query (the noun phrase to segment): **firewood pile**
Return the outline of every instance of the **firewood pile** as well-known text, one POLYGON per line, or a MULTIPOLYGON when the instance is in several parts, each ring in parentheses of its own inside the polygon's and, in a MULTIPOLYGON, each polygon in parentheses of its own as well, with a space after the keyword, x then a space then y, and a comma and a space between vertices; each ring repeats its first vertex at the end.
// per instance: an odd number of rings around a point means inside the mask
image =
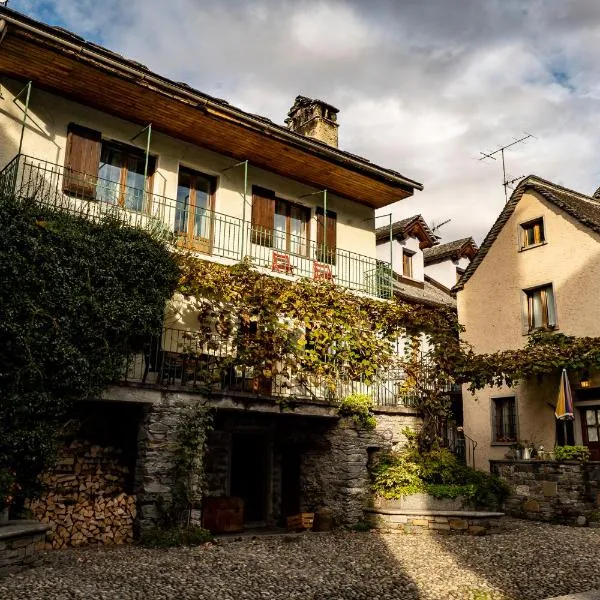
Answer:
POLYGON ((27 506, 37 520, 50 525, 46 547, 55 549, 90 544, 123 544, 133 542, 133 522, 136 515, 136 497, 124 493, 125 478, 129 470, 122 462, 120 450, 112 447, 102 447, 85 442, 75 441, 60 452, 56 467, 42 476, 44 491, 40 498, 28 502, 27 506))

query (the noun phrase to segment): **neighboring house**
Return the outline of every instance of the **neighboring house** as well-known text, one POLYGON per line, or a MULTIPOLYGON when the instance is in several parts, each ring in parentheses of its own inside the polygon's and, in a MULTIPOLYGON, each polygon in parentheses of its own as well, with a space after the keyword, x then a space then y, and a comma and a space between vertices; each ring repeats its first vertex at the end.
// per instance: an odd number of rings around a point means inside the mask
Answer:
POLYGON ((383 226, 376 229, 377 256, 380 261, 392 264, 394 284, 393 288, 394 294, 406 301, 419 303, 432 306, 443 305, 455 306, 455 301, 448 289, 427 277, 424 260, 426 252, 434 248, 438 239, 433 233, 421 215, 415 215, 396 222, 389 226, 383 226))
MULTIPOLYGON (((600 312, 598 308, 600 293, 600 201, 531 175, 520 183, 488 234, 475 257, 456 286, 459 320, 465 328, 463 339, 472 345, 477 354, 522 348, 527 342, 529 333, 541 329, 576 336, 600 336, 600 312)), ((559 375, 521 383, 515 387, 486 388, 472 395, 463 389, 464 426, 466 434, 477 441, 477 466, 482 469, 489 468, 488 460, 503 458, 510 445, 525 440, 551 449, 556 444, 576 443, 588 445, 594 459, 600 459, 600 380, 597 376, 581 384, 581 373, 570 373, 575 399, 575 422, 557 422, 554 415, 559 385, 559 375)))
MULTIPOLYGON (((93 217, 111 211, 132 225, 153 225, 173 234, 177 246, 192 250, 202 259, 232 265, 248 256, 265 272, 277 277, 327 279, 348 289, 376 297, 391 297, 390 264, 378 254, 374 224, 375 210, 410 196, 423 185, 394 171, 337 148, 337 110, 327 103, 299 96, 289 112, 285 127, 151 72, 148 68, 59 28, 45 25, 5 8, 0 8, 0 191, 44 199, 64 209, 85 210, 93 217)), ((332 507, 339 522, 360 520, 367 490, 367 449, 401 443, 400 428, 418 421, 415 411, 402 406, 402 398, 386 398, 386 404, 395 403, 396 415, 385 421, 385 437, 350 438, 337 428, 338 412, 310 394, 285 411, 272 398, 277 395, 270 381, 257 387, 245 372, 220 381, 223 389, 205 399, 216 411, 205 471, 209 496, 241 496, 246 502, 248 522, 273 524, 287 515, 324 504, 332 507), (362 471, 356 473, 357 455, 364 458, 362 471), (332 459, 331 447, 344 450, 332 459)), ((201 396, 181 343, 188 323, 168 323, 156 353, 140 355, 131 363, 137 370, 125 385, 113 386, 105 394, 113 409, 133 403, 139 408, 138 420, 128 433, 139 438, 132 471, 136 473, 134 488, 139 497, 142 527, 156 521, 156 505, 170 495, 169 458, 164 449, 171 443, 179 409, 201 396)), ((422 248, 435 242, 428 228, 416 222, 405 241, 413 253, 411 273, 397 282, 412 281, 415 290, 424 291, 422 248)))
POLYGON ((464 273, 476 253, 478 248, 472 237, 465 238, 441 244, 431 247, 425 248, 423 252, 424 256, 424 260, 425 276, 451 290, 456 284, 464 273))

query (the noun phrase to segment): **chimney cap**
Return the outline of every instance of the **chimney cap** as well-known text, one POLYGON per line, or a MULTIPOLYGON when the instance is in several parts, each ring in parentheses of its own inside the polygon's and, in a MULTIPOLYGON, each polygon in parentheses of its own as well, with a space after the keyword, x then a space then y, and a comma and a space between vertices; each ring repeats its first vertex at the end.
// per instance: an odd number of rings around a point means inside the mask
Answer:
POLYGON ((288 113, 288 117, 292 117, 294 113, 298 111, 299 109, 317 105, 319 105, 325 108, 330 112, 331 116, 335 118, 335 114, 339 113, 339 109, 329 103, 319 99, 314 99, 301 95, 296 96, 293 106, 290 109, 288 113))

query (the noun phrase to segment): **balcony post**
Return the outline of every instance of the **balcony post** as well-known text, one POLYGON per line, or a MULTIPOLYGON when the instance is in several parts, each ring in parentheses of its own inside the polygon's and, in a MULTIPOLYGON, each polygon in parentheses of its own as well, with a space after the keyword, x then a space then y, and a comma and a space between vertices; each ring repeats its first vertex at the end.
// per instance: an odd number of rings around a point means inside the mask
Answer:
POLYGON ((26 91, 26 96, 24 112, 23 118, 22 120, 20 137, 18 153, 20 155, 22 152, 22 148, 27 117, 28 115, 28 110, 30 101, 30 97, 32 85, 32 81, 29 81, 21 90, 13 100, 15 104, 22 94, 26 91))

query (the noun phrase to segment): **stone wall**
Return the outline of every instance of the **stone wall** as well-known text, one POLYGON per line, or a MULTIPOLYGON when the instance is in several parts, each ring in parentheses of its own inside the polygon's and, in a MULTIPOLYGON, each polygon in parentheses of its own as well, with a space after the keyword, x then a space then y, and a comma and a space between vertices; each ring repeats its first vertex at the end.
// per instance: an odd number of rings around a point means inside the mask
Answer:
POLYGON ((36 559, 36 551, 44 544, 45 534, 48 527, 35 521, 12 521, 5 525, 0 526, 0 577, 16 572, 35 565, 36 559))
MULTIPOLYGON (((299 507, 301 511, 312 512, 321 507, 331 508, 336 525, 350 525, 362 520, 370 499, 369 461, 377 451, 402 448, 407 441, 401 431, 406 427, 419 428, 420 420, 415 410, 405 408, 376 411, 377 427, 373 432, 357 428, 352 419, 342 419, 333 416, 313 417, 298 415, 285 411, 274 413, 262 413, 251 410, 216 410, 214 429, 209 433, 204 468, 204 496, 228 496, 231 492, 231 480, 232 435, 236 432, 256 432, 267 440, 271 448, 267 524, 281 524, 282 484, 282 454, 287 447, 296 449, 300 458, 299 507)), ((159 521, 161 505, 168 506, 172 497, 174 459, 172 450, 176 442, 177 428, 181 413, 190 402, 179 395, 162 393, 160 402, 145 405, 139 432, 134 491, 138 498, 138 522, 141 530, 154 526, 159 521)))
POLYGON ((596 524, 598 515, 600 480, 600 463, 589 463, 554 461, 522 461, 500 460, 490 462, 492 472, 496 473, 512 487, 512 493, 505 503, 505 511, 514 516, 528 519, 577 525, 596 524))

